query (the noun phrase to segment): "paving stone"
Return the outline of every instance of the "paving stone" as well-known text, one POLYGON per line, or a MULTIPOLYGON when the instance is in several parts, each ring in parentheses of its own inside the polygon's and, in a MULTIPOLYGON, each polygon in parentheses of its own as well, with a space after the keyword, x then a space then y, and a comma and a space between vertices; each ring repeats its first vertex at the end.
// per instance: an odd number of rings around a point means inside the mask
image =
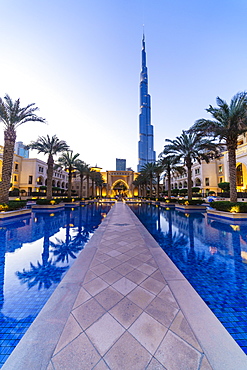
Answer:
POLYGON ((83 285, 86 290, 93 296, 97 294, 101 291, 105 289, 108 285, 105 281, 98 277, 83 285))
POLYGON ((126 295, 136 287, 136 284, 131 281, 125 277, 123 277, 123 278, 114 283, 112 286, 121 293, 121 294, 126 295))
POLYGON ((104 264, 102 263, 99 264, 95 266, 91 267, 90 266, 90 270, 94 272, 95 274, 99 276, 105 273, 106 272, 110 271, 110 268, 104 264))
POLYGON ((153 278, 161 282, 162 283, 167 284, 167 283, 164 278, 160 271, 158 270, 154 272, 151 276, 153 278))
POLYGON ((79 324, 82 328, 84 330, 86 329, 97 320, 105 313, 105 311, 101 305, 94 299, 92 298, 72 311, 72 313, 75 318, 78 322, 79 324))
POLYGON ((202 352, 202 350, 198 342, 182 312, 180 310, 172 323, 170 327, 171 330, 180 337, 182 338, 198 350, 202 352))
POLYGON ((91 295, 82 287, 79 292, 77 296, 76 300, 74 304, 73 309, 82 304, 91 298, 91 295))
POLYGON ((170 370, 183 370, 187 369, 196 370, 199 368, 201 353, 197 351, 183 340, 170 331, 168 331, 165 337, 157 351, 154 356, 164 367, 170 370))
POLYGON ((128 274, 128 273, 134 269, 131 265, 128 264, 128 262, 124 263, 122 263, 122 264, 114 268, 114 270, 118 272, 124 276, 128 274))
POLYGON ((210 365, 205 355, 204 355, 201 362, 200 366, 200 370, 213 370, 213 369, 210 365))
POLYGON ((168 328, 171 324, 175 317, 178 312, 178 308, 177 310, 174 306, 167 304, 165 304, 163 300, 158 297, 156 297, 148 306, 146 309, 147 314, 148 313, 155 318, 155 319, 168 328))
POLYGON ((146 275, 151 275, 156 269, 156 268, 145 263, 140 266, 136 268, 138 269, 138 270, 142 272, 148 274, 146 275))
POLYGON ((122 300, 112 308, 109 312, 112 316, 122 324, 126 329, 136 320, 139 315, 143 312, 141 308, 127 298, 126 297, 122 300))
POLYGON ((84 283, 86 283, 96 278, 97 276, 97 275, 93 273, 93 272, 89 270, 85 276, 84 281, 84 283))
POLYGON ((109 370, 109 368, 105 362, 104 360, 100 360, 98 364, 96 364, 96 366, 92 369, 95 370, 109 370))
POLYGON ((108 261, 105 262, 105 265, 112 269, 122 264, 123 263, 119 260, 115 258, 111 257, 108 261))
POLYGON ((138 270, 135 269, 133 270, 129 273, 126 276, 126 278, 130 279, 132 281, 137 284, 139 284, 143 281, 148 277, 147 275, 138 270))
POLYGON ((140 370, 145 369, 149 362, 151 358, 151 354, 130 334, 126 331, 121 337, 107 353, 104 358, 110 369, 115 370, 140 370))
POLYGON ((95 296, 95 299, 107 310, 111 309, 114 306, 121 300, 124 296, 112 287, 108 287, 95 296))
POLYGON ((168 285, 166 285, 162 291, 158 294, 159 299, 160 298, 165 302, 166 302, 171 305, 179 309, 179 307, 175 298, 171 292, 171 291, 168 285))
POLYGON ((78 323, 75 319, 72 314, 70 314, 60 338, 55 350, 54 353, 55 354, 57 353, 69 343, 79 336, 79 335, 82 331, 82 329, 78 323))
POLYGON ((110 284, 110 285, 119 280, 122 278, 122 275, 117 272, 118 271, 111 270, 106 273, 102 275, 101 274, 101 278, 109 284, 110 284))
POLYGON ((148 314, 143 312, 129 329, 129 332, 147 349, 150 353, 154 354, 165 335, 167 331, 167 328, 161 324, 148 314))
POLYGON ((151 277, 148 278, 139 285, 142 287, 148 290, 154 294, 157 295, 164 287, 165 286, 164 283, 162 283, 156 280, 151 277))
POLYGON ((100 356, 87 337, 84 333, 83 333, 61 351, 57 355, 52 358, 52 362, 56 370, 74 370, 91 369, 100 361, 100 356))
POLYGON ((155 297, 153 294, 146 290, 138 286, 138 287, 134 289, 131 293, 128 294, 127 298, 128 298, 135 303, 140 307, 143 309, 145 309, 155 297))
POLYGON ((151 362, 150 362, 145 370, 166 370, 166 368, 158 361, 156 360, 158 359, 152 358, 151 362))
POLYGON ((113 343, 117 341, 122 334, 123 334, 125 330, 110 314, 107 313, 103 316, 88 329, 87 328, 86 333, 94 345, 102 356, 106 353, 113 344, 113 343))

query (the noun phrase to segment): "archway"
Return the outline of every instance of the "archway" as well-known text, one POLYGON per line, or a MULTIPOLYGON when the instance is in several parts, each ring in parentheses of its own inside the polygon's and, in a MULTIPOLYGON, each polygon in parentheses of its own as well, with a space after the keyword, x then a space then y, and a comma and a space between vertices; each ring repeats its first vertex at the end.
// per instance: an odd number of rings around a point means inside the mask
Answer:
POLYGON ((127 183, 122 179, 117 179, 112 185, 111 189, 111 193, 113 196, 114 197, 127 197, 129 193, 129 187, 127 183))

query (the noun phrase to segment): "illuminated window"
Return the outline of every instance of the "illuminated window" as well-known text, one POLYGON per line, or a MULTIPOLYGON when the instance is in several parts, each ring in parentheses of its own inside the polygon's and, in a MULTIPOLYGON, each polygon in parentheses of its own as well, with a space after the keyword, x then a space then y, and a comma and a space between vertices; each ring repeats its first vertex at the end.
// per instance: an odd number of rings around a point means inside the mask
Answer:
POLYGON ((239 164, 237 167, 236 171, 237 175, 237 186, 243 186, 243 177, 242 164, 239 164))
POLYGON ((219 173, 222 173, 223 171, 223 166, 221 165, 219 165, 219 173))

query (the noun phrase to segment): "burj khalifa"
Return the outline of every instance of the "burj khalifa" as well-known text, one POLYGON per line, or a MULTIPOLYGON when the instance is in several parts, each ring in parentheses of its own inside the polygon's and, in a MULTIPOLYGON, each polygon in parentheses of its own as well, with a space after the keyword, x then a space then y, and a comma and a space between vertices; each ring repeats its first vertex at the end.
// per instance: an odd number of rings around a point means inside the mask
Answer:
POLYGON ((142 44, 142 67, 140 77, 140 104, 139 127, 139 135, 138 150, 139 162, 137 168, 138 173, 146 163, 155 162, 156 158, 156 154, 153 148, 154 139, 153 128, 151 124, 151 101, 150 96, 148 93, 148 76, 146 62, 145 39, 144 33, 143 35, 142 44))

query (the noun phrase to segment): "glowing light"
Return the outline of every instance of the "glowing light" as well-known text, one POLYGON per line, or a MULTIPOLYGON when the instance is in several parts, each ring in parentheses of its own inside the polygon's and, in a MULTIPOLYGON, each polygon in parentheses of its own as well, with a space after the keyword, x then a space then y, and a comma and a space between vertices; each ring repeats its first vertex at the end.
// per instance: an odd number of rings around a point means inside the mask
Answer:
POLYGON ((191 216, 187 213, 185 213, 186 218, 187 217, 189 217, 191 216))
POLYGON ((74 224, 69 224, 69 227, 74 227, 74 224))
POLYGON ((210 245, 209 250, 210 254, 212 254, 212 255, 216 253, 217 253, 217 248, 215 247, 211 247, 210 245))
POLYGON ((247 260, 247 252, 243 251, 241 251, 241 257, 245 260, 247 260))
POLYGON ((55 203, 55 200, 51 200, 50 203, 52 205, 56 204, 55 203))
POLYGON ((50 216, 51 217, 55 216, 55 214, 53 213, 51 213, 50 216))
POLYGON ((239 225, 230 225, 233 230, 236 231, 240 231, 240 229, 239 225))
POLYGON ((231 206, 230 212, 233 213, 239 213, 239 206, 233 206, 232 208, 231 206))
POLYGON ((189 205, 189 202, 187 201, 184 202, 185 205, 189 205))

